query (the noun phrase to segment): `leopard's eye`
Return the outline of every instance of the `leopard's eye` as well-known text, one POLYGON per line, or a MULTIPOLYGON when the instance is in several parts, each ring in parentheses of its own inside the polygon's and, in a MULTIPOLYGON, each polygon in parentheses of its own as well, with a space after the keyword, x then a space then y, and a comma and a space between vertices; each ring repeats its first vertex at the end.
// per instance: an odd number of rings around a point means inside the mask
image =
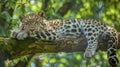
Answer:
POLYGON ((37 19, 34 21, 37 23, 39 23, 39 20, 37 19))
POLYGON ((28 24, 26 20, 21 23, 25 24, 28 24))
POLYGON ((37 22, 34 22, 34 24, 37 24, 37 22))

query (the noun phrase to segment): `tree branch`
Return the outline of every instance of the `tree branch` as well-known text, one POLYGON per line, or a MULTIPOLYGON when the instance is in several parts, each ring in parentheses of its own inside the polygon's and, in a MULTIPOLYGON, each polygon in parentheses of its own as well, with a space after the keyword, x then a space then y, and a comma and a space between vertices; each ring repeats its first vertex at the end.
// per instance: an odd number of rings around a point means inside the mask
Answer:
MULTIPOLYGON (((1 51, 3 51, 4 53, 8 53, 6 54, 10 56, 7 58, 12 59, 17 58, 24 55, 39 53, 50 53, 65 52, 76 52, 83 51, 85 50, 87 45, 85 37, 81 35, 82 36, 66 36, 62 37, 58 40, 50 42, 46 41, 38 40, 34 38, 28 38, 24 40, 20 40, 8 38, 0 38, 0 47, 1 51)), ((99 42, 98 49, 102 50, 106 50, 107 48, 107 44, 104 44, 103 39, 105 37, 99 37, 99 42)), ((118 48, 120 48, 120 32, 119 35, 119 43, 118 48)))
POLYGON ((46 12, 47 6, 48 8, 49 2, 51 0, 43 0, 42 6, 42 10, 46 12))
POLYGON ((72 4, 72 0, 68 0, 63 4, 62 8, 61 6, 57 13, 61 15, 62 16, 64 16, 73 5, 72 4))

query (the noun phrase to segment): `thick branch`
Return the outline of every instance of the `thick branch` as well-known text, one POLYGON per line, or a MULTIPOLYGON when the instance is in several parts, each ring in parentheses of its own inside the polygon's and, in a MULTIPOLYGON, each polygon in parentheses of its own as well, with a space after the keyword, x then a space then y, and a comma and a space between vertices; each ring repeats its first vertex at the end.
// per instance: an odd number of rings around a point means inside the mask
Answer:
POLYGON ((72 4, 72 0, 68 0, 62 5, 64 6, 60 7, 59 11, 58 9, 58 14, 61 14, 59 15, 64 16, 69 10, 73 5, 72 4))
POLYGON ((49 6, 49 1, 51 0, 44 0, 42 4, 42 10, 46 12, 47 7, 49 6))
MULTIPOLYGON (((49 53, 64 52, 77 52, 85 50, 85 49, 87 45, 86 41, 84 37, 85 36, 68 36, 64 37, 61 37, 58 41, 46 42, 41 40, 33 39, 35 38, 30 38, 23 40, 12 39, 6 38, 1 38, 0 41, 0 47, 1 51, 2 51, 8 54, 10 59, 17 58, 24 55, 39 53, 45 53, 49 52, 49 53)), ((107 44, 104 45, 103 40, 103 39, 99 37, 99 42, 98 49, 102 50, 106 50, 107 48, 107 44)), ((119 35, 119 43, 118 48, 120 48, 120 32, 119 35)))

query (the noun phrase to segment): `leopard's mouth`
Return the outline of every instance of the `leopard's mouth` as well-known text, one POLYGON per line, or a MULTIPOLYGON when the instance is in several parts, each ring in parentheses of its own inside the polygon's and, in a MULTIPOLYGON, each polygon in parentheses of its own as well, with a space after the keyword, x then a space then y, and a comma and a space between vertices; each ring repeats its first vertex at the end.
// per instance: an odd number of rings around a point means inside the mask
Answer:
POLYGON ((30 31, 29 34, 30 37, 37 37, 37 32, 33 31, 30 31))

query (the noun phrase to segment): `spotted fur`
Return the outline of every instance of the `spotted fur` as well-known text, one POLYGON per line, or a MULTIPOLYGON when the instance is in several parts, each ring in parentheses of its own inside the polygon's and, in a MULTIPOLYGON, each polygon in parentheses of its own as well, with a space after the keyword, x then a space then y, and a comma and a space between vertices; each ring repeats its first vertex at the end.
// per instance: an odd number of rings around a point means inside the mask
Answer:
POLYGON ((106 25, 106 24, 99 20, 93 19, 76 19, 62 20, 58 19, 50 20, 46 20, 42 15, 44 14, 39 13, 37 14, 32 14, 24 15, 20 17, 21 23, 21 25, 20 30, 22 30, 16 33, 18 34, 13 34, 17 31, 13 31, 12 33, 12 37, 19 39, 22 39, 27 38, 25 37, 30 36, 34 35, 37 36, 37 35, 43 40, 48 40, 50 41, 55 40, 62 36, 69 35, 79 35, 83 34, 86 37, 88 46, 87 47, 84 54, 85 57, 92 57, 94 55, 97 48, 98 42, 98 37, 102 34, 106 34, 110 37, 107 39, 108 49, 108 58, 110 65, 114 67, 115 66, 118 64, 118 60, 116 56, 116 52, 117 48, 116 47, 118 42, 118 38, 117 31, 113 28, 106 25), (24 37, 21 35, 20 36, 21 31, 25 31, 25 35, 26 33, 27 35, 28 36, 24 37), (19 38, 20 37, 22 38, 19 38))

